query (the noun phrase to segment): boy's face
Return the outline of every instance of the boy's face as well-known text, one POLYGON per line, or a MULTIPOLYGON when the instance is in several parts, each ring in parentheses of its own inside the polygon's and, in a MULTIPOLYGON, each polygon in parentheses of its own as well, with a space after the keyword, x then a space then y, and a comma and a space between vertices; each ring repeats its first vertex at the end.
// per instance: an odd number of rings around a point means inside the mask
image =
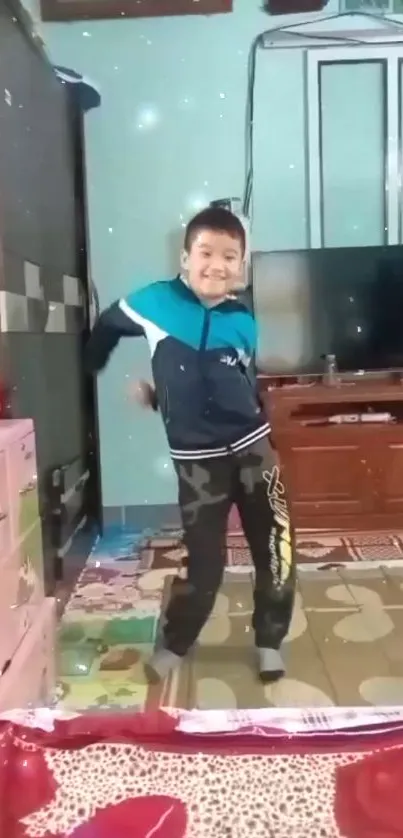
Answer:
POLYGON ((189 252, 183 251, 181 257, 181 267, 191 288, 200 299, 213 305, 218 303, 239 286, 244 268, 244 256, 240 241, 224 232, 218 232, 202 228, 196 235, 192 242, 189 252))

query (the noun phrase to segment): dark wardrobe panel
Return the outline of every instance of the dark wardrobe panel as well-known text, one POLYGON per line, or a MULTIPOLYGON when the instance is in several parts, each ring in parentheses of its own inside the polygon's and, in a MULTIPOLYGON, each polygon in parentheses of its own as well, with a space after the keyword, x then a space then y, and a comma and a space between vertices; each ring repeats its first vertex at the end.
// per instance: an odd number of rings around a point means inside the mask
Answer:
POLYGON ((1 202, 3 247, 8 251, 20 253, 29 261, 42 265, 46 263, 57 265, 67 274, 77 275, 77 254, 75 246, 75 199, 72 173, 74 166, 74 152, 72 140, 72 126, 66 117, 69 109, 69 92, 67 86, 63 86, 37 49, 26 39, 19 23, 2 0, 0 4, 0 68, 1 90, 5 94, 0 96, 0 127, 1 143, 0 166, 1 202))
POLYGON ((73 475, 81 487, 79 515, 98 518, 100 505, 99 459, 94 385, 84 375, 82 367, 82 348, 88 329, 88 262, 86 226, 83 113, 73 85, 63 84, 44 55, 31 40, 19 17, 20 7, 14 6, 15 0, 0 0, 0 90, 5 92, 0 97, 0 382, 8 388, 8 414, 13 417, 31 417, 35 424, 38 459, 38 479, 44 526, 44 546, 51 544, 48 522, 52 515, 54 470, 73 475), (90 473, 89 485, 80 478, 90 473))

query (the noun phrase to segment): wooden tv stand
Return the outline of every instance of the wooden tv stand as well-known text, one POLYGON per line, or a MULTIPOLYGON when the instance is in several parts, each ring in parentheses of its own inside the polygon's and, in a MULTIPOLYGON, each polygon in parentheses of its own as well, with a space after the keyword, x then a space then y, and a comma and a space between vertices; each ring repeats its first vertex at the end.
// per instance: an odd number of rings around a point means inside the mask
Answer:
POLYGON ((345 531, 382 530, 403 530, 403 381, 401 376, 389 373, 384 374, 341 377, 337 385, 329 387, 319 375, 296 380, 259 376, 259 389, 273 428, 273 435, 283 466, 293 522, 297 530, 337 529, 345 531), (353 421, 355 415, 367 417, 371 414, 390 414, 394 421, 353 421))

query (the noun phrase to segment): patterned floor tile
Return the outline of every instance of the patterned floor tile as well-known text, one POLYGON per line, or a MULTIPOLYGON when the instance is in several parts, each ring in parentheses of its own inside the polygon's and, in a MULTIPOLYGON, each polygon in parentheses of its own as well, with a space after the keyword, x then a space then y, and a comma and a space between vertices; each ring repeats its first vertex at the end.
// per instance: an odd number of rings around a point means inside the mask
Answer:
POLYGON ((338 570, 327 571, 305 571, 298 574, 298 582, 299 590, 302 595, 305 609, 328 608, 326 609, 343 608, 357 609, 357 604, 352 594, 340 575, 338 570))
POLYGON ((143 647, 135 662, 131 666, 121 670, 99 670, 96 674, 86 677, 76 677, 60 676, 57 689, 57 699, 64 706, 70 709, 82 710, 88 708, 130 708, 143 709, 147 701, 149 690, 144 671, 143 664, 150 651, 143 647))
POLYGON ((107 619, 105 617, 90 621, 69 621, 61 626, 59 637, 58 666, 58 700, 69 708, 100 707, 108 706, 143 707, 147 699, 148 689, 143 668, 144 658, 149 655, 154 643, 157 624, 157 618, 132 619, 107 619))
MULTIPOLYGON (((327 706, 333 703, 353 705, 381 702, 390 704, 403 687, 403 567, 362 569, 359 564, 347 568, 328 560, 346 543, 338 537, 304 539, 306 550, 312 554, 309 560, 324 561, 323 570, 299 568, 296 601, 290 632, 283 649, 287 667, 286 677, 277 685, 265 688, 258 680, 252 627, 252 587, 250 556, 242 534, 228 536, 228 567, 213 612, 194 649, 183 661, 179 669, 157 687, 146 684, 143 664, 153 647, 161 615, 166 605, 171 583, 185 556, 179 531, 168 530, 151 539, 137 533, 137 544, 143 539, 140 560, 133 561, 133 552, 122 559, 123 549, 115 540, 114 555, 108 555, 104 544, 82 572, 64 616, 60 633, 58 664, 59 677, 58 698, 68 708, 155 708, 159 706, 173 706, 211 708, 278 706, 327 706)), ((366 536, 361 541, 368 550, 396 547, 395 541, 381 539, 381 543, 366 536)), ((351 540, 350 548, 357 552, 358 541, 351 540)))
POLYGON ((370 570, 366 572, 362 570, 356 573, 355 568, 349 569, 344 569, 340 569, 339 573, 345 584, 360 607, 366 606, 376 608, 378 603, 380 608, 385 607, 403 607, 403 591, 396 586, 389 583, 381 568, 377 574, 370 570))
POLYGON ((392 673, 380 639, 371 634, 370 626, 359 611, 345 614, 319 611, 310 611, 307 615, 309 630, 319 652, 336 697, 336 703, 343 706, 356 706, 367 703, 360 690, 361 683, 372 676, 389 677, 392 673))
POLYGON ((138 573, 138 568, 131 565, 130 568, 111 569, 99 568, 89 568, 83 573, 66 609, 66 619, 73 612, 83 614, 96 614, 100 613, 115 614, 134 611, 140 614, 155 614, 159 609, 159 605, 164 585, 165 576, 172 573, 172 569, 152 569, 142 573, 138 573))
POLYGON ((139 552, 151 535, 151 531, 134 530, 130 528, 118 527, 108 527, 105 531, 102 537, 97 541, 92 550, 89 560, 90 565, 95 562, 100 563, 109 562, 124 563, 132 561, 139 558, 139 552))
POLYGON ((95 660, 99 658, 99 654, 95 643, 88 643, 80 645, 76 644, 65 645, 59 649, 58 658, 58 672, 60 677, 70 677, 75 676, 80 677, 89 675, 94 664, 95 660))
MULTIPOLYGON (((267 706, 327 706, 334 704, 335 698, 328 675, 305 623, 297 625, 284 649, 287 672, 286 678, 279 684, 272 686, 264 685, 259 681, 253 633, 250 626, 250 616, 246 612, 239 616, 232 616, 226 619, 224 615, 211 619, 207 630, 202 633, 199 643, 192 653, 190 695, 190 706, 201 709, 256 708, 267 706)), ((232 583, 223 587, 229 602, 229 613, 234 615, 239 595, 232 583)))
POLYGON ((176 541, 168 542, 166 539, 164 544, 154 542, 153 539, 152 545, 148 546, 142 550, 141 554, 139 567, 140 571, 150 569, 160 570, 170 568, 174 570, 177 567, 181 566, 182 562, 187 556, 187 549, 176 541))
POLYGON ((62 651, 64 647, 75 647, 79 655, 81 648, 89 646, 95 647, 99 655, 103 654, 109 647, 140 643, 154 643, 157 621, 157 616, 128 618, 119 616, 118 618, 108 618, 104 615, 94 620, 84 622, 80 620, 63 622, 59 632, 59 646, 62 651))

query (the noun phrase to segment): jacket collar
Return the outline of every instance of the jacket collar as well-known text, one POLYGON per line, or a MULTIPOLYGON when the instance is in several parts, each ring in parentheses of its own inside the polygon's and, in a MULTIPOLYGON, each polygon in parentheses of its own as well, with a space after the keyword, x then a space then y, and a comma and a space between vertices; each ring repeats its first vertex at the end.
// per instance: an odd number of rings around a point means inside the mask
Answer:
MULTIPOLYGON (((179 273, 175 278, 176 281, 182 283, 188 291, 192 298, 198 302, 203 307, 207 308, 194 292, 191 288, 187 280, 183 275, 179 273)), ((225 305, 227 301, 237 301, 237 296, 233 294, 228 294, 221 302, 216 305, 211 307, 211 309, 215 308, 216 309, 223 305, 225 305)))

